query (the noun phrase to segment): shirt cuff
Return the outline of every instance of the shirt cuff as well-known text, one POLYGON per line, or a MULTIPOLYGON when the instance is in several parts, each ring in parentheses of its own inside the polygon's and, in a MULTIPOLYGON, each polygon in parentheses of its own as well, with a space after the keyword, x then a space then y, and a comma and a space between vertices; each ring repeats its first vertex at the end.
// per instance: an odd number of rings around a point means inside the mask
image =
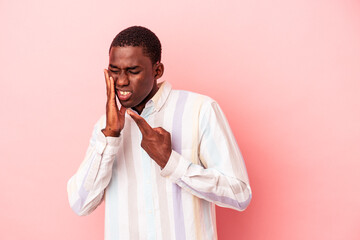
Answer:
POLYGON ((183 176, 184 176, 187 170, 191 163, 191 162, 182 157, 180 154, 173 150, 172 151, 170 157, 167 163, 163 169, 161 170, 160 175, 164 177, 168 177, 171 181, 175 182, 183 176))
POLYGON ((102 154, 109 155, 113 155, 117 153, 119 149, 120 145, 120 136, 118 137, 107 137, 100 131, 98 134, 97 139, 96 146, 96 150, 101 156, 102 154))

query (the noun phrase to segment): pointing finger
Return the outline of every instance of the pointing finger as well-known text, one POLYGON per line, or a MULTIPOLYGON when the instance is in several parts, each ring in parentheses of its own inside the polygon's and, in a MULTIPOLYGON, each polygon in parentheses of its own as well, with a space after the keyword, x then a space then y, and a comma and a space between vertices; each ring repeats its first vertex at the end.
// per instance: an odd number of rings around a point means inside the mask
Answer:
POLYGON ((146 120, 132 111, 128 109, 127 112, 133 119, 138 126, 140 130, 143 135, 147 135, 151 133, 153 130, 151 126, 146 122, 146 120))

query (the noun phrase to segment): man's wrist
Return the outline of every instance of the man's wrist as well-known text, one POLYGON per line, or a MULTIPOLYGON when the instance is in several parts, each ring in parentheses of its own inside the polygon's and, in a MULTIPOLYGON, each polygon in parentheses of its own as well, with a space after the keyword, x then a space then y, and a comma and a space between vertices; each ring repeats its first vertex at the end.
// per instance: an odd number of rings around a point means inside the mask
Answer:
POLYGON ((111 129, 104 128, 106 129, 103 129, 101 130, 103 134, 107 137, 119 137, 120 135, 120 130, 119 132, 110 130, 111 129))

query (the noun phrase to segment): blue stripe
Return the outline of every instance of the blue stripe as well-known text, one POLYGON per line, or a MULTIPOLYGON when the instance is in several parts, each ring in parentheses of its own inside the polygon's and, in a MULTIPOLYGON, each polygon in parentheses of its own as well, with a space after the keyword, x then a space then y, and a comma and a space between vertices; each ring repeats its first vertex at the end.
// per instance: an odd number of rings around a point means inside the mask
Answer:
MULTIPOLYGON (((145 202, 145 211, 147 223, 147 231, 146 233, 147 239, 156 239, 156 227, 155 223, 156 223, 154 208, 153 197, 153 189, 151 184, 152 180, 151 178, 152 160, 144 149, 141 149, 142 157, 143 180, 143 184, 144 188, 143 187, 145 202)), ((147 121, 147 117, 143 116, 146 121, 147 121)), ((138 135, 142 136, 141 133, 138 135)), ((131 214, 133 213, 128 213, 131 214)))
MULTIPOLYGON (((182 119, 184 111, 185 103, 188 96, 187 92, 180 91, 175 110, 173 118, 172 135, 171 133, 172 141, 172 147, 177 153, 181 154, 182 146, 182 119)), ((184 221, 182 201, 181 188, 177 184, 173 184, 172 192, 173 194, 174 221, 175 229, 176 240, 181 240, 186 239, 184 221)))

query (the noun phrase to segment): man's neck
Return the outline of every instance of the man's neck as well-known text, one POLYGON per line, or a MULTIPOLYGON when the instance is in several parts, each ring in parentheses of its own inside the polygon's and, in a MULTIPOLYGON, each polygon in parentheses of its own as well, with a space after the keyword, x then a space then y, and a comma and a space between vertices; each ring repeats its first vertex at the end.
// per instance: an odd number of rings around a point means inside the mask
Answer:
POLYGON ((151 91, 147 97, 138 105, 132 108, 134 110, 135 110, 140 116, 142 112, 145 107, 147 102, 151 100, 152 97, 156 94, 159 89, 159 87, 155 81, 153 89, 151 91))

